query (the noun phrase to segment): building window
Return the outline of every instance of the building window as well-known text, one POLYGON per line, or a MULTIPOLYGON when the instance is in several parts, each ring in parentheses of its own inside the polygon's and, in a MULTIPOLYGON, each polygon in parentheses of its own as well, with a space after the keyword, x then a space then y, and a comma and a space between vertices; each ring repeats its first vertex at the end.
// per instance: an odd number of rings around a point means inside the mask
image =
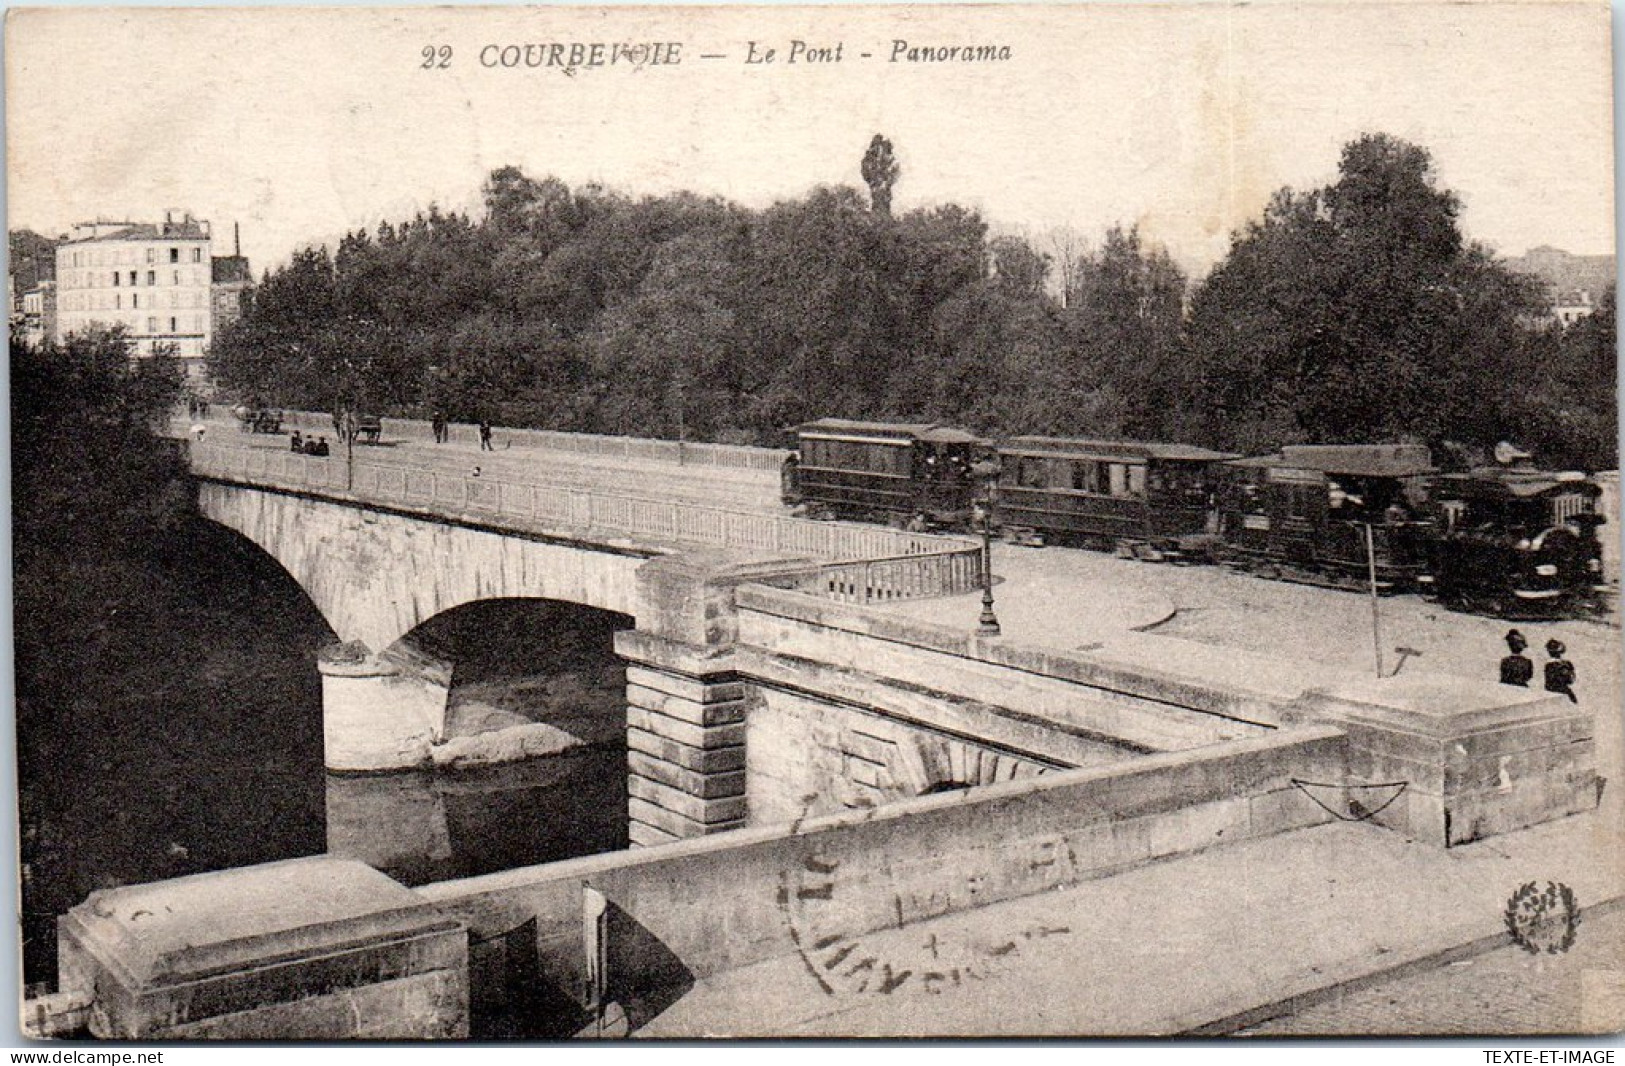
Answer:
POLYGON ((169 322, 169 328, 171 333, 178 332, 177 321, 176 317, 170 317, 169 322))
POLYGON ((121 276, 118 271, 114 271, 112 275, 112 284, 115 288, 120 285, 121 276))
POLYGON ((157 258, 156 253, 156 249, 148 248, 146 251, 146 261, 149 265, 155 263, 157 258))
POLYGON ((114 309, 121 309, 121 295, 115 295, 114 309))
POLYGON ((149 333, 156 333, 158 329, 158 319, 155 317, 149 317, 148 322, 147 329, 149 333))
POLYGON ((138 272, 132 269, 129 273, 128 281, 131 286, 135 286, 137 284, 138 272))
POLYGON ((132 308, 139 308, 139 294, 132 294, 132 308))
POLYGON ((192 251, 192 263, 201 263, 201 254, 202 250, 199 248, 194 248, 192 251))
POLYGON ((149 270, 147 273, 146 285, 151 286, 156 285, 156 271, 149 270))
POLYGON ((181 284, 180 272, 177 270, 172 272, 173 274, 173 284, 177 285, 177 286, 181 284))

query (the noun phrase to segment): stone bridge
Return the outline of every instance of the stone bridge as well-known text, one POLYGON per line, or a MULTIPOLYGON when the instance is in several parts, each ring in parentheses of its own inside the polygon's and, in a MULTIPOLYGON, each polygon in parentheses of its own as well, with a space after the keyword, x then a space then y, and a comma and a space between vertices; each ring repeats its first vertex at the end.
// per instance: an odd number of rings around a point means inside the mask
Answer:
POLYGON ((1598 794, 1591 715, 1553 695, 1425 674, 1377 679, 1329 675, 1309 690, 1275 683, 1263 659, 1228 652, 1222 665, 1171 638, 1112 655, 1037 648, 875 609, 876 602, 965 591, 983 578, 975 542, 420 469, 382 459, 318 459, 235 445, 192 445, 204 512, 255 541, 299 579, 345 645, 322 665, 329 766, 382 769, 418 760, 445 708, 444 664, 422 662, 408 635, 433 615, 482 598, 543 597, 620 612, 634 621, 614 642, 625 664, 631 850, 411 890, 340 859, 303 860, 100 894, 62 920, 62 991, 88 997, 92 1031, 110 1037, 439 1037, 467 1035, 471 1008, 525 1013, 531 1035, 572 1032, 616 1002, 666 1002, 693 981, 813 948, 806 911, 834 890, 812 883, 840 868, 839 928, 848 938, 1076 884, 1137 865, 1336 820, 1366 821, 1441 847, 1467 842, 1594 808, 1598 794), (225 897, 279 899, 257 923, 224 916, 225 897))

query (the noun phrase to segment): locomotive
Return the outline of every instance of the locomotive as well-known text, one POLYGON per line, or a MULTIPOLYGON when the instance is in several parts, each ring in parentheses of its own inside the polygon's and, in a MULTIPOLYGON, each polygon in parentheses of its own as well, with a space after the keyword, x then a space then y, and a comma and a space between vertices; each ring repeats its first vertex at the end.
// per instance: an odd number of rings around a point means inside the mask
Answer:
POLYGON ((977 512, 1013 542, 1060 543, 1112 549, 1127 557, 1180 562, 1219 562, 1264 576, 1336 587, 1421 592, 1455 608, 1504 614, 1565 611, 1594 603, 1602 579, 1597 484, 1581 474, 1537 471, 1518 453, 1497 454, 1503 465, 1455 475, 1438 472, 1425 445, 1288 445, 1274 455, 1246 458, 1187 445, 1024 436, 994 442, 939 423, 895 423, 821 419, 794 428, 796 448, 784 471, 784 502, 814 515, 880 521, 917 528, 969 529, 977 512))
POLYGON ((1438 520, 1431 546, 1430 572, 1421 578, 1432 595, 1451 608, 1512 616, 1551 614, 1595 604, 1604 587, 1598 527, 1606 520, 1596 510, 1601 487, 1578 472, 1552 473, 1522 465, 1478 468, 1463 474, 1448 474, 1435 479, 1433 486, 1438 520))

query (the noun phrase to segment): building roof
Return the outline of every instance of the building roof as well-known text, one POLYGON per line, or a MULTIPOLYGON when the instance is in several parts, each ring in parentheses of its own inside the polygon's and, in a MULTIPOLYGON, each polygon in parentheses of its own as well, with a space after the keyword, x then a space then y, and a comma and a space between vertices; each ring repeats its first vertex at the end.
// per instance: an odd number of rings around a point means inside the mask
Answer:
POLYGON ((1339 475, 1373 477, 1402 477, 1436 473, 1426 445, 1406 444, 1360 444, 1356 445, 1289 445, 1276 454, 1233 461, 1231 466, 1299 469, 1339 475))
POLYGON ((1602 488, 1580 472, 1557 472, 1499 467, 1480 467, 1463 474, 1443 475, 1438 481, 1440 495, 1448 497, 1454 493, 1465 499, 1528 499, 1550 494, 1559 495, 1574 493, 1594 497, 1600 494, 1602 488))
POLYGON ((1236 453, 1223 453, 1187 444, 1034 436, 1018 436, 1001 443, 999 450, 1003 453, 1058 455, 1116 456, 1171 461, 1211 462, 1236 458, 1236 453))
POLYGON ((117 227, 88 236, 66 240, 59 246, 117 241, 186 240, 210 240, 210 233, 205 223, 190 219, 186 219, 178 222, 150 223, 120 222, 116 223, 86 223, 82 225, 95 227, 112 226, 117 227))
POLYGON ((858 436, 921 440, 936 443, 974 443, 980 440, 976 435, 964 430, 935 423, 890 423, 827 418, 813 421, 795 427, 796 433, 835 436, 858 436))

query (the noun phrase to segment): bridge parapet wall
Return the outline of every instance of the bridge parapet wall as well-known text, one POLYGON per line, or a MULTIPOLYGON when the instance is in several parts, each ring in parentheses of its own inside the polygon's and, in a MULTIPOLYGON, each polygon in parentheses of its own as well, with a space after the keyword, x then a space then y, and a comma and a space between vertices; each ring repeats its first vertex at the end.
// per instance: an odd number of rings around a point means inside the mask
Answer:
MULTIPOLYGON (((469 927, 473 944, 534 921, 540 974, 556 991, 582 1002, 587 979, 581 918, 583 886, 597 890, 612 903, 621 926, 611 945, 609 994, 622 1002, 659 1001, 658 982, 675 985, 798 951, 827 979, 855 992, 863 976, 826 963, 867 933, 1063 887, 1177 854, 1323 822, 1332 817, 1291 783, 1295 775, 1339 776, 1344 738, 1335 728, 1304 726, 1197 750, 1150 756, 1124 764, 1056 772, 981 788, 908 800, 884 808, 821 816, 694 840, 421 887, 418 894, 469 927)), ((475 967, 490 974, 506 968, 486 962, 475 967)))
POLYGON ((1462 844, 1596 808, 1602 786, 1596 772, 1594 713, 1580 709, 1560 695, 1465 679, 1420 675, 1410 678, 1352 680, 1307 694, 1297 716, 1337 724, 1348 733, 1350 780, 1375 783, 1404 782, 1405 788, 1392 803, 1372 816, 1373 821, 1442 847, 1462 844))
MULTIPOLYGON (((779 515, 704 507, 682 502, 589 492, 564 487, 465 475, 381 460, 307 456, 279 450, 193 441, 189 448, 193 472, 207 478, 282 489, 512 530, 606 542, 658 552, 715 549, 773 555, 781 559, 884 560, 944 554, 969 557, 978 550, 974 541, 849 523, 811 521, 779 515)), ((885 587, 903 589, 920 583, 914 573, 901 568, 885 587)), ((920 593, 938 595, 965 590, 964 565, 942 576, 958 576, 959 584, 936 591, 921 588, 920 593)))

